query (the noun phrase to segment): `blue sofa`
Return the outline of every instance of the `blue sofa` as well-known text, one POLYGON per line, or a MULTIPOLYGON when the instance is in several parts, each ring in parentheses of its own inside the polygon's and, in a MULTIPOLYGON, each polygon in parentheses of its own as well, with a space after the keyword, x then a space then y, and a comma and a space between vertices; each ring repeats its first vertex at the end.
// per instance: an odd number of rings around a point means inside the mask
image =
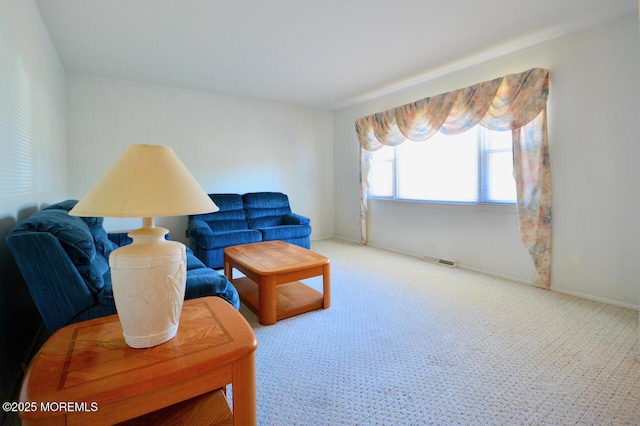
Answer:
POLYGON ((274 240, 281 240, 309 249, 311 230, 310 219, 292 212, 287 195, 279 192, 256 192, 243 194, 208 194, 220 210, 214 213, 194 215, 189 216, 187 233, 189 240, 190 247, 195 255, 207 266, 214 269, 223 268, 223 248, 235 245, 274 240))
MULTIPOLYGON (((115 249, 132 241, 126 234, 107 234, 103 227, 103 218, 69 216, 68 211, 76 204, 77 200, 68 200, 50 206, 34 214, 17 225, 7 236, 7 242, 45 324, 51 333, 68 324, 117 313, 112 291, 108 255, 115 249)), ((187 274, 185 299, 209 296, 220 296, 239 310, 239 296, 234 286, 222 275, 208 268, 187 248, 187 274)))

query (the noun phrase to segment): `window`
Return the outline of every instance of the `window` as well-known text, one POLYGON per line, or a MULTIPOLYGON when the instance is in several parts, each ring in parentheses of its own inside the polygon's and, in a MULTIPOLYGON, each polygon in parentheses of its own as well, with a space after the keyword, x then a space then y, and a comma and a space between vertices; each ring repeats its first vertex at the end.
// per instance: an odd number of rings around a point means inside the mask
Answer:
POLYGON ((490 204, 511 204, 516 202, 516 188, 513 176, 513 164, 511 131, 491 131, 480 126, 476 126, 462 134, 454 135, 446 135, 438 133, 425 141, 407 141, 394 147, 385 147, 372 153, 371 169, 369 175, 370 188, 368 193, 372 197, 449 203, 490 204))
POLYGON ((549 92, 549 71, 542 68, 533 68, 521 73, 508 75, 453 91, 429 97, 356 119, 355 127, 360 147, 360 229, 361 243, 367 245, 368 197, 382 197, 394 199, 405 197, 434 202, 481 203, 522 203, 518 213, 523 243, 533 257, 540 278, 535 281, 550 289, 551 242, 551 194, 546 104, 549 92), (468 134, 458 136, 460 144, 448 138, 448 144, 454 144, 453 153, 453 160, 448 162, 445 154, 437 156, 418 157, 419 152, 400 150, 429 149, 417 144, 432 144, 443 137, 431 134, 442 127, 446 123, 445 128, 455 132, 479 123, 495 129, 505 129, 506 133, 500 135, 477 128, 468 134), (511 160, 510 139, 514 131, 518 132, 519 155, 511 160), (514 180, 511 176, 514 162, 518 178, 518 194, 514 195, 514 180), (412 173, 419 180, 414 184, 406 181, 412 173))

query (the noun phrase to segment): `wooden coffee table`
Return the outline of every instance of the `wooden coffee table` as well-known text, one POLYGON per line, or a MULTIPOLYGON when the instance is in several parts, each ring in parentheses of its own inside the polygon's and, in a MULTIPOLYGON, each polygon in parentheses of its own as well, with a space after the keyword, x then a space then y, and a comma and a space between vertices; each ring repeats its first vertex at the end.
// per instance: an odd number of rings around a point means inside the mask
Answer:
POLYGON ((282 241, 267 241, 224 248, 224 273, 237 289, 243 302, 258 316, 259 323, 263 325, 275 324, 279 320, 321 308, 327 309, 330 305, 330 259, 310 250, 282 241), (323 277, 323 294, 298 281, 307 278, 321 276, 323 277), (243 273, 245 277, 233 278, 233 268, 243 273))

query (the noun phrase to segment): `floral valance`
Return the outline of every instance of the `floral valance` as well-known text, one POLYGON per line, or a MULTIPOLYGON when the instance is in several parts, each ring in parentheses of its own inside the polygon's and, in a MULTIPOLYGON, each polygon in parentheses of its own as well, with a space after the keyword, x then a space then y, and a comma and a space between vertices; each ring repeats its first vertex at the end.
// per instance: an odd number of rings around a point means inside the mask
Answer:
POLYGON ((508 75, 458 90, 427 98, 358 119, 356 123, 356 130, 361 150, 360 154, 361 214, 360 222, 362 243, 367 244, 367 198, 371 153, 385 146, 396 146, 407 140, 424 141, 439 131, 445 134, 459 134, 479 124, 491 130, 512 132, 514 163, 520 230, 523 243, 532 257, 538 274, 535 284, 546 288, 550 288, 551 236, 551 191, 546 106, 549 88, 549 71, 541 68, 534 68, 521 73, 508 75))
POLYGON ((548 93, 548 69, 535 68, 521 73, 509 75, 462 89, 431 97, 361 118, 356 121, 356 129, 360 145, 366 150, 375 151, 384 146, 396 146, 407 139, 419 141, 427 139, 438 131, 447 134, 461 133, 479 124, 491 130, 511 130, 519 128, 535 119, 546 105, 548 93))

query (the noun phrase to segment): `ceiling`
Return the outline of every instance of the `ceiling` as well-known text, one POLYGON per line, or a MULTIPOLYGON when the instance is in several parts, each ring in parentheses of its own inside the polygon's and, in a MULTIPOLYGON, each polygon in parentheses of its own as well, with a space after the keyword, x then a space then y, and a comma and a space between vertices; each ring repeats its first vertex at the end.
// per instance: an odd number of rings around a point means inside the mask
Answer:
POLYGON ((425 80, 433 76, 591 25, 638 12, 637 0, 484 0, 198 0, 36 0, 40 13, 66 71, 328 109, 338 109, 425 80))

